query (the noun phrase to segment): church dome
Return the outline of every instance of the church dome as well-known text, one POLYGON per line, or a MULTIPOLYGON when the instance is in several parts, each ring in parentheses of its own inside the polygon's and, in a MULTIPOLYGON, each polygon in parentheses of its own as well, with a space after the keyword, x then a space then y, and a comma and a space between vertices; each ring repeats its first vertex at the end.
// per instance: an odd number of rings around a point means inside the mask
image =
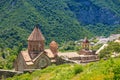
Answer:
POLYGON ((34 29, 28 38, 28 41, 44 41, 45 39, 41 32, 37 26, 36 25, 34 29))
POLYGON ((89 43, 89 41, 86 36, 83 42, 84 43, 89 43))
POLYGON ((57 49, 58 48, 58 44, 54 41, 53 40, 50 44, 50 47, 57 49))

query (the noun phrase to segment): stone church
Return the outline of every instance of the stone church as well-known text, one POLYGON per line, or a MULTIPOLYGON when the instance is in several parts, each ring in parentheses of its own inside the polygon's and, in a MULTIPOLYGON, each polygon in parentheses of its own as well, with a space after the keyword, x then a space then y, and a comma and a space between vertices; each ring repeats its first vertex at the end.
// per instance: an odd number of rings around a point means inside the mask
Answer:
POLYGON ((50 49, 46 49, 45 51, 44 47, 44 43, 45 39, 41 32, 37 26, 36 25, 34 29, 28 38, 28 49, 25 51, 21 51, 18 55, 16 59, 14 64, 15 70, 19 71, 23 71, 33 69, 41 69, 46 67, 50 65, 51 65, 52 60, 54 61, 57 56, 57 54, 58 44, 54 41, 53 40, 50 44, 50 49))

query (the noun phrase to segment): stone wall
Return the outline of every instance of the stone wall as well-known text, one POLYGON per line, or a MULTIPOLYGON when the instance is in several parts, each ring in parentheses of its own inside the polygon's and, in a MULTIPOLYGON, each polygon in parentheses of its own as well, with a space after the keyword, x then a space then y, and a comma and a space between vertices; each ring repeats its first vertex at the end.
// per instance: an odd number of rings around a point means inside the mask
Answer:
POLYGON ((0 80, 2 80, 3 78, 3 80, 9 77, 12 77, 17 74, 17 75, 22 74, 22 72, 9 70, 4 70, 0 69, 0 80))

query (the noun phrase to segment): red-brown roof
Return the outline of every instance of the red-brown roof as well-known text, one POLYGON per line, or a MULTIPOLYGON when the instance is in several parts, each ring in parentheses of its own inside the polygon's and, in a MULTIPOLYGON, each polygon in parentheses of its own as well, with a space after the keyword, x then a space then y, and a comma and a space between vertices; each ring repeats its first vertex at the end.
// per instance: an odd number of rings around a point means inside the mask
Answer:
POLYGON ((50 47, 57 48, 58 48, 58 44, 54 41, 53 40, 50 44, 50 47))
POLYGON ((47 56, 50 58, 53 58, 54 56, 54 54, 52 53, 50 49, 45 49, 45 52, 47 52, 47 56))
POLYGON ((29 41, 41 41, 45 40, 45 39, 38 27, 35 27, 34 29, 28 38, 29 41))
MULTIPOLYGON (((28 54, 28 50, 24 51, 21 51, 21 54, 24 60, 27 65, 33 65, 34 64, 34 60, 35 62, 39 57, 40 56, 43 54, 46 54, 43 52, 37 56, 37 57, 33 59, 31 58, 29 52, 28 54)), ((54 56, 54 55, 51 51, 50 49, 46 49, 45 52, 47 52, 46 55, 47 56, 50 58, 53 58, 54 56)))
POLYGON ((25 61, 31 61, 33 59, 31 59, 29 54, 28 51, 21 51, 21 53, 25 61))
POLYGON ((33 65, 34 64, 31 58, 30 57, 29 53, 27 52, 29 51, 21 51, 21 53, 23 57, 23 58, 25 61, 27 65, 33 65))
POLYGON ((83 42, 84 43, 89 43, 89 41, 86 36, 83 42))

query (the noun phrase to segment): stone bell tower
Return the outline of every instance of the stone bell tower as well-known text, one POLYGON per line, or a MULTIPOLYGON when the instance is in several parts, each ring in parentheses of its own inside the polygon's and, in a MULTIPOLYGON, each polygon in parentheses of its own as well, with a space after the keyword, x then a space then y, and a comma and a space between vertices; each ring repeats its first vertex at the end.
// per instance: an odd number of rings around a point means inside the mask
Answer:
POLYGON ((39 26, 35 26, 34 30, 32 32, 28 38, 28 53, 30 54, 31 58, 35 58, 37 55, 43 51, 44 51, 44 41, 45 39, 38 27, 39 26))
POLYGON ((82 48, 86 50, 89 50, 89 40, 87 38, 86 36, 82 44, 82 48))

